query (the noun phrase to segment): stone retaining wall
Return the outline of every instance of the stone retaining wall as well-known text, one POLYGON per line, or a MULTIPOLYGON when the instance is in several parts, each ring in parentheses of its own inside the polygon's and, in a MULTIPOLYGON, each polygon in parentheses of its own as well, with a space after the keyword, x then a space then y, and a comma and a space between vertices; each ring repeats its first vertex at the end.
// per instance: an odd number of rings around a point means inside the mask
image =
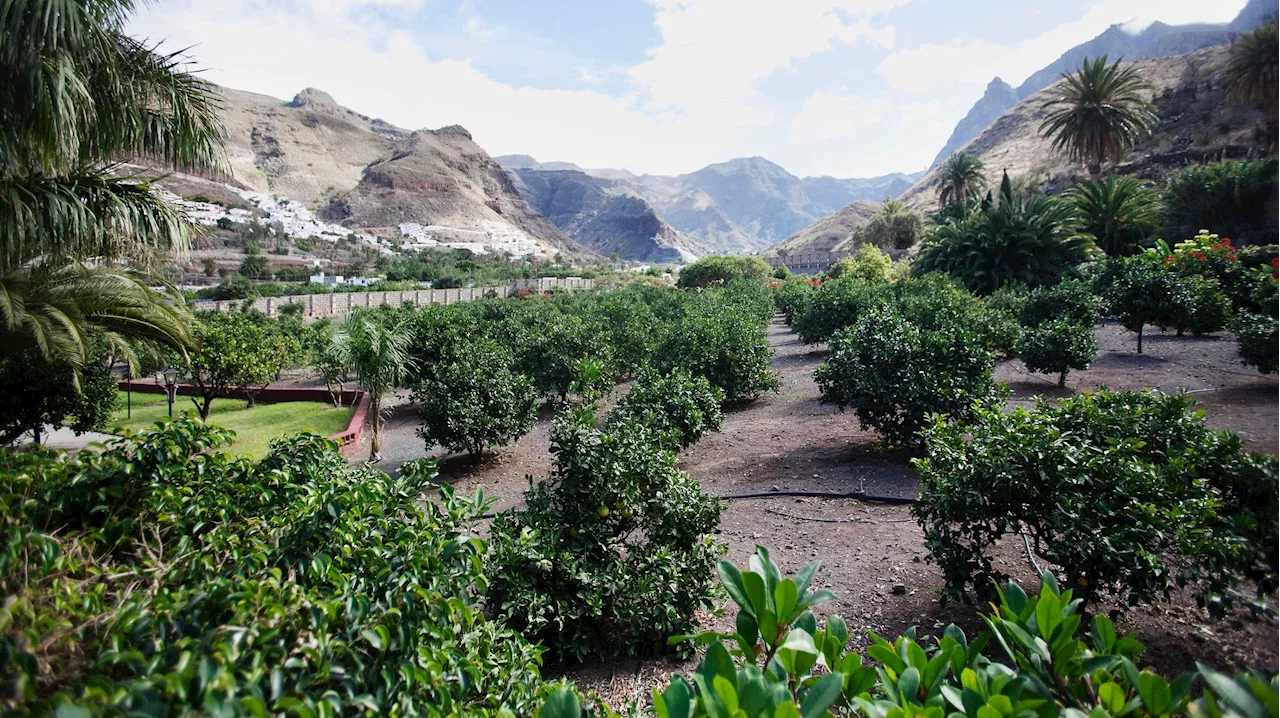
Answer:
MULTIPOLYGON (((256 299, 251 306, 271 316, 277 316, 281 308, 290 304, 302 304, 304 318, 342 317, 357 309, 374 308, 384 305, 399 307, 411 302, 416 305, 437 304, 451 304, 491 296, 502 298, 514 296, 522 290, 537 292, 558 290, 581 290, 593 288, 593 280, 577 278, 542 278, 530 280, 519 280, 509 285, 450 289, 430 289, 295 295, 256 299)), ((238 310, 243 304, 242 300, 200 300, 195 302, 195 309, 225 311, 238 310)))

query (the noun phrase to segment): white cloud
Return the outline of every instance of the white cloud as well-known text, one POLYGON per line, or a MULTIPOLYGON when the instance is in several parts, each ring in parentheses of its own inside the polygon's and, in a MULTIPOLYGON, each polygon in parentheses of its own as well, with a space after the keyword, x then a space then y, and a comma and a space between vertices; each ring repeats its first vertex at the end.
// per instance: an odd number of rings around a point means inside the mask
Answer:
MULTIPOLYGON (((793 0, 784 4, 766 0, 652 0, 656 10, 655 23, 662 35, 663 43, 651 51, 648 59, 631 70, 632 79, 647 92, 647 106, 688 115, 693 110, 714 110, 728 104, 751 106, 755 97, 753 83, 795 62, 836 46, 865 41, 887 48, 894 44, 894 28, 872 23, 870 16, 906 3, 910 0, 793 0)), ((752 112, 737 121, 767 121, 772 118, 765 112, 752 112)))
POLYGON ((940 98, 901 102, 818 90, 808 97, 788 128, 788 144, 805 163, 807 173, 848 176, 847 166, 856 161, 860 176, 873 176, 897 172, 910 172, 927 166, 950 132, 958 112, 962 114, 966 108, 940 98))
POLYGON ((939 87, 952 87, 957 84, 984 85, 997 74, 1015 87, 1036 71, 1054 61, 1069 48, 1093 38, 1114 24, 1125 24, 1127 29, 1143 29, 1157 19, 1169 24, 1200 22, 1225 22, 1231 20, 1244 4, 1244 0, 1229 0, 1207 3, 1202 0, 1104 0, 1090 5, 1079 19, 1061 24, 1023 42, 1007 45, 984 42, 953 43, 944 45, 930 44, 897 50, 882 61, 877 68, 893 88, 910 92, 924 92, 939 87))

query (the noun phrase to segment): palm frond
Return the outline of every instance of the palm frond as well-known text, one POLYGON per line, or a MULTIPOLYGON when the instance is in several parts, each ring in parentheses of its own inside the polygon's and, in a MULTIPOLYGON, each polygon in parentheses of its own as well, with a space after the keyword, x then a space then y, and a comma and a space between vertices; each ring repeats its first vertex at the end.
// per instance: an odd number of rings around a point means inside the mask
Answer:
POLYGON ((182 349, 190 340, 191 316, 180 299, 151 289, 143 277, 126 269, 111 267, 93 267, 69 261, 41 260, 0 275, 0 353, 8 355, 35 348, 49 360, 64 360, 77 367, 87 358, 90 334, 107 334, 117 347, 139 339, 182 349))
POLYGON ((193 224, 180 209, 166 202, 145 183, 113 176, 103 171, 88 169, 77 173, 59 176, 32 176, 0 180, 0 269, 11 269, 39 256, 66 257, 139 257, 147 250, 162 249, 184 251, 188 248, 193 224))
POLYGON ((1157 119, 1154 105, 1145 98, 1150 86, 1132 65, 1124 65, 1119 61, 1108 65, 1107 55, 1086 60, 1076 73, 1063 75, 1064 81, 1050 88, 1050 97, 1041 107, 1047 112, 1040 128, 1041 134, 1053 138, 1052 146, 1057 151, 1067 154, 1070 160, 1089 163, 1091 168, 1109 160, 1117 160, 1139 140, 1149 134, 1157 119))

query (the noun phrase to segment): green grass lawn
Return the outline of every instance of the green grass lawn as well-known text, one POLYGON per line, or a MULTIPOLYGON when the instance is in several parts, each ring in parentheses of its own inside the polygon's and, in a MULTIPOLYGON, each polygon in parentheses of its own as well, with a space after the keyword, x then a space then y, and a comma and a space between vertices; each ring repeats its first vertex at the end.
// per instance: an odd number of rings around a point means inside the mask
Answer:
MULTIPOLYGON (((208 423, 237 432, 230 450, 234 454, 260 458, 264 455, 271 440, 307 430, 325 436, 344 431, 350 420, 352 407, 335 408, 327 402, 290 402, 269 404, 259 403, 254 409, 247 409, 247 401, 236 399, 214 399, 208 423)), ((122 396, 122 407, 108 426, 135 429, 150 428, 156 421, 168 421, 167 400, 161 395, 133 393, 132 419, 127 419, 122 396)), ((188 397, 180 396, 175 399, 174 409, 175 417, 185 411, 197 412, 188 397)))

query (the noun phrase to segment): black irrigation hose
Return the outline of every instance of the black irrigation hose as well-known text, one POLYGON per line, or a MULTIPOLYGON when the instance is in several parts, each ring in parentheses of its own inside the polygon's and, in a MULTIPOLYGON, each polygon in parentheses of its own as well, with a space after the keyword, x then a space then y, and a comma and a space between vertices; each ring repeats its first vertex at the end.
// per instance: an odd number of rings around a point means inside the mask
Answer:
POLYGON ((721 500, 732 500, 777 497, 785 496, 848 499, 891 504, 896 505, 912 505, 916 500, 911 498, 875 495, 862 492, 849 492, 845 493, 809 491, 788 491, 755 492, 749 493, 725 495, 714 497, 721 500))
MULTIPOLYGON (((776 497, 805 497, 847 499, 884 503, 894 505, 912 505, 916 500, 911 498, 875 495, 862 492, 850 492, 846 493, 790 490, 786 491, 757 492, 725 495, 713 497, 719 500, 735 500, 776 497)), ((477 521, 495 518, 498 514, 490 512, 476 517, 477 521)))

